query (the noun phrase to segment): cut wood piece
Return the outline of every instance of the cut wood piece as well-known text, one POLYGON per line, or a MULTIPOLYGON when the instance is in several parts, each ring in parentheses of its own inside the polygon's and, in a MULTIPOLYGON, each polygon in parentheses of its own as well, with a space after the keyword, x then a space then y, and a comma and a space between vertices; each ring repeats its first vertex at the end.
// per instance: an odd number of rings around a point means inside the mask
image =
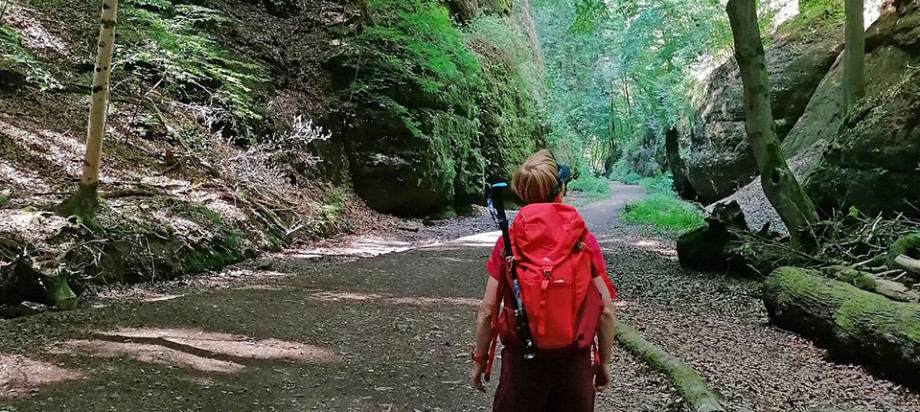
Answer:
POLYGON ((916 275, 920 275, 920 260, 914 259, 905 255, 900 255, 895 258, 894 262, 896 266, 907 271, 911 272, 916 275))
POLYGON ((652 368, 665 374, 681 395, 691 407, 694 412, 706 412, 725 411, 717 397, 707 386, 698 373, 679 359, 647 341, 633 328, 619 321, 616 326, 615 336, 617 341, 625 349, 643 360, 652 368))
POLYGON ((917 303, 920 302, 920 294, 912 290, 903 284, 892 280, 883 279, 876 275, 851 268, 845 268, 833 267, 829 269, 829 273, 839 280, 850 283, 863 290, 876 293, 897 301, 917 303))
POLYGON ((920 304, 897 302, 875 293, 866 292, 846 283, 826 278, 816 271, 789 267, 783 267, 775 271, 766 281, 763 298, 771 322, 782 328, 796 332, 827 349, 831 358, 841 362, 861 364, 874 373, 910 387, 920 388, 920 304))

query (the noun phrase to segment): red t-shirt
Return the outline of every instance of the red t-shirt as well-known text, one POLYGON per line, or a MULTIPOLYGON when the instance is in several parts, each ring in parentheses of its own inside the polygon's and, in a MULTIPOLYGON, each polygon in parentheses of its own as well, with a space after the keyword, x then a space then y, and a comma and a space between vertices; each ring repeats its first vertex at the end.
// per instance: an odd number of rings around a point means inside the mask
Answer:
MULTIPOLYGON (((592 279, 602 275, 611 293, 611 298, 616 299, 616 294, 607 275, 606 268, 606 264, 601 250, 599 244, 594 235, 589 232, 586 238, 586 246, 595 252, 592 261, 592 279)), ((501 281, 505 270, 506 262, 502 255, 504 249, 503 236, 499 236, 487 262, 486 266, 486 270, 491 277, 501 281)))

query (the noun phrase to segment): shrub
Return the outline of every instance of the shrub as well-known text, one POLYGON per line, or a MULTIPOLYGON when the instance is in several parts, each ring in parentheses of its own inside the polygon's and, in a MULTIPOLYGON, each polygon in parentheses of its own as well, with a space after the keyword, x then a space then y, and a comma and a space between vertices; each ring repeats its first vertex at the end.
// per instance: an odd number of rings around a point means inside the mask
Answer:
POLYGON ((670 233, 680 233, 694 229, 705 224, 702 214, 696 206, 679 198, 673 191, 671 173, 658 173, 656 177, 652 177, 637 179, 636 184, 640 185, 646 189, 648 196, 638 201, 627 203, 623 216, 625 221, 642 224, 649 224, 659 230, 670 233))
POLYGON ((592 175, 584 175, 572 181, 567 185, 567 189, 584 193, 589 199, 594 200, 606 197, 610 193, 609 180, 605 178, 595 177, 592 175))
POLYGON ((624 220, 628 222, 651 225, 657 229, 671 233, 682 233, 703 226, 705 222, 699 210, 693 205, 680 199, 674 195, 665 193, 653 193, 641 200, 629 203, 625 206, 624 220))

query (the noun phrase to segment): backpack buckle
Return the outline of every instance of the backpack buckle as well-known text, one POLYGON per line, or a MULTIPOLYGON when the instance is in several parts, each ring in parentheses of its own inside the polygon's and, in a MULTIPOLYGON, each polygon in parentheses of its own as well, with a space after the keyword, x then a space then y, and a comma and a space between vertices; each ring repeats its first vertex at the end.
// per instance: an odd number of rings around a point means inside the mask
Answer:
POLYGON ((552 266, 544 266, 543 269, 543 274, 546 279, 551 279, 552 277, 552 266))

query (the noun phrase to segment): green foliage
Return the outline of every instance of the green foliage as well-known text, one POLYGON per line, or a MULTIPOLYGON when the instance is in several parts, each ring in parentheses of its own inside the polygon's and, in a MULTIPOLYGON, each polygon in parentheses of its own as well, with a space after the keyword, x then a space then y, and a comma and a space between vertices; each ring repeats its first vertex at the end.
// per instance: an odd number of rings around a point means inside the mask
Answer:
POLYGON ((545 115, 544 96, 545 90, 541 82, 542 73, 533 56, 533 50, 522 33, 512 28, 507 20, 494 16, 480 16, 472 21, 465 31, 467 42, 479 61, 482 68, 478 93, 480 131, 484 136, 483 142, 486 158, 492 161, 487 167, 487 178, 505 179, 511 176, 515 168, 537 149, 532 143, 542 135, 545 115))
POLYGON ((348 194, 344 189, 336 188, 328 191, 324 194, 323 201, 320 207, 323 219, 329 222, 335 221, 335 220, 341 213, 344 210, 345 204, 348 194))
POLYGON ((638 184, 644 187, 648 193, 646 197, 638 201, 627 203, 623 216, 625 221, 641 224, 649 224, 659 230, 670 233, 683 233, 705 225, 702 214, 696 206, 679 198, 672 190, 672 177, 668 174, 660 174, 653 178, 643 178, 638 180, 638 184))
POLYGON ((232 231, 226 231, 219 235, 214 241, 213 246, 206 246, 198 248, 186 255, 185 262, 185 268, 188 273, 196 273, 208 270, 215 270, 243 260, 244 256, 242 249, 242 241, 239 233, 232 231))
POLYGON ((251 123, 261 119, 261 109, 253 96, 253 88, 266 81, 261 67, 236 59, 218 45, 207 32, 220 26, 229 24, 229 20, 219 11, 195 5, 179 4, 165 0, 126 0, 120 7, 119 31, 116 43, 118 60, 132 76, 149 83, 161 83, 164 90, 181 100, 208 101, 226 112, 223 120, 234 125, 236 130, 247 130, 251 123))
POLYGON ((610 182, 608 179, 601 177, 596 177, 592 175, 584 175, 566 185, 568 190, 582 192, 591 200, 596 200, 604 198, 608 196, 610 192, 610 182))
MULTIPOLYGON (((721 2, 716 0, 691 1, 685 0, 665 0, 652 2, 636 0, 617 1, 581 0, 571 3, 548 0, 534 0, 534 9, 546 64, 551 130, 549 142, 555 151, 584 161, 573 161, 584 169, 579 173, 604 171, 611 174, 617 161, 627 155, 659 146, 659 142, 644 139, 650 125, 671 126, 686 120, 692 113, 691 102, 699 86, 692 75, 702 56, 726 52, 731 46, 731 32, 721 2)), ((628 171, 615 171, 622 178, 628 171)), ((624 165, 636 169, 636 165, 624 165)))
MULTIPOLYGON (((397 111, 404 111, 409 102, 404 101, 412 92, 428 94, 439 103, 462 110, 470 111, 473 104, 469 91, 478 85, 479 64, 474 55, 468 50, 459 30, 453 26, 447 9, 434 0, 371 0, 370 5, 375 24, 366 27, 356 39, 355 48, 349 56, 357 60, 349 63, 364 73, 352 87, 351 91, 355 97, 397 111), (391 92, 402 87, 408 87, 407 93, 400 95, 391 92)), ((405 119, 410 129, 421 134, 416 119, 405 119)))
POLYGON ((52 89, 56 89, 61 87, 60 83, 54 78, 52 74, 39 63, 30 51, 22 45, 22 36, 13 29, 6 26, 0 26, 0 70, 7 70, 20 73, 25 77, 26 83, 36 85, 41 91, 52 89))

